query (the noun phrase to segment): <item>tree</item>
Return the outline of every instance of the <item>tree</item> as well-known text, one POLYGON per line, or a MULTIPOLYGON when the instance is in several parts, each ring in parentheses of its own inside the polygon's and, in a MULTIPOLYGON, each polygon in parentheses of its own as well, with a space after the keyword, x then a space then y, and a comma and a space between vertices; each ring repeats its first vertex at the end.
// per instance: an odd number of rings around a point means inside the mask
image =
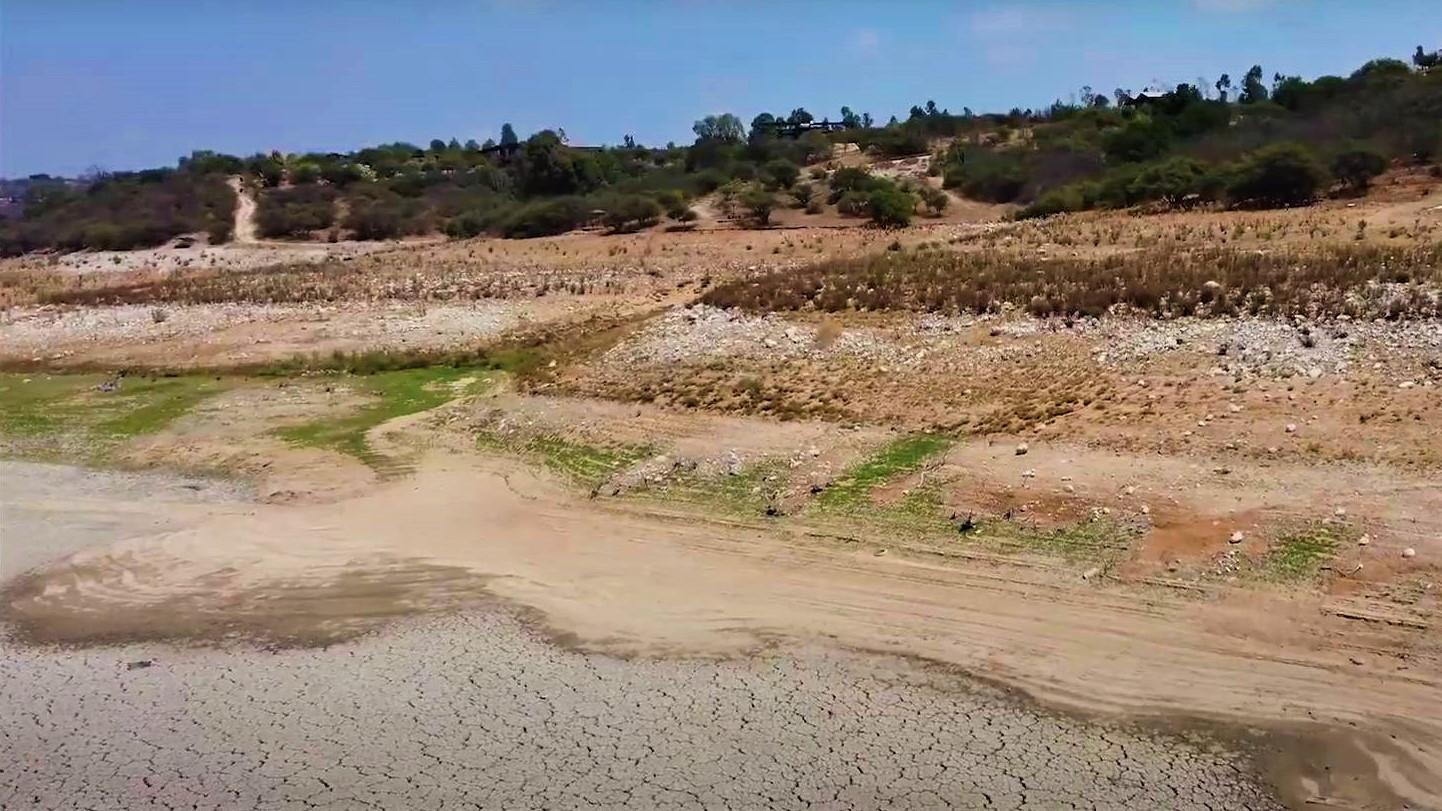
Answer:
POLYGON ((869 129, 874 126, 874 120, 870 113, 863 113, 861 116, 861 128, 869 129))
POLYGON ((1418 45, 1412 57, 1413 64, 1420 70, 1427 70, 1442 64, 1442 50, 1436 51, 1429 53, 1425 51, 1421 45, 1418 45))
POLYGON ((1232 84, 1229 74, 1223 73, 1214 85, 1218 93, 1219 100, 1223 103, 1227 103, 1232 84))
POLYGON ((510 123, 504 123, 501 130, 500 139, 500 145, 505 146, 512 146, 519 143, 519 139, 514 129, 510 123))
POLYGON ((769 225, 771 215, 777 204, 776 198, 769 192, 759 188, 753 188, 742 195, 739 201, 757 226, 762 227, 769 225))
POLYGON ((765 173, 771 180, 776 188, 788 189, 795 183, 800 174, 800 168, 795 164, 783 158, 779 158, 768 162, 765 166, 765 173))
POLYGON ((429 144, 429 151, 434 152, 443 152, 446 148, 446 142, 438 138, 436 139, 432 139, 429 144))
POLYGON ((653 225, 661 218, 662 206, 652 198, 642 195, 619 195, 611 200, 606 206, 602 222, 614 232, 619 233, 633 231, 653 225))
POLYGON ((734 114, 726 113, 719 115, 709 115, 693 124, 693 131, 696 135, 698 141, 711 141, 728 144, 740 144, 744 139, 745 132, 741 121, 734 114))
POLYGON ((1363 148, 1353 148, 1340 153, 1333 159, 1331 166, 1333 175, 1352 193, 1362 193, 1369 187, 1371 179, 1386 170, 1386 159, 1374 150, 1363 148))
POLYGON ((1254 104, 1268 100, 1268 89, 1262 81, 1263 71, 1260 65, 1253 65, 1244 76, 1241 92, 1238 99, 1241 104, 1254 104))
POLYGON ((948 194, 942 190, 929 185, 924 185, 919 188, 921 198, 924 205, 933 216, 938 217, 948 208, 950 198, 948 194))
POLYGON ((777 123, 777 117, 770 113, 764 112, 755 116, 751 122, 750 131, 750 140, 754 142, 761 138, 774 133, 772 127, 777 123))
POLYGON ((916 207, 916 197, 892 184, 888 184, 871 192, 868 199, 868 211, 872 223, 882 228, 898 228, 908 226, 916 207))
POLYGON ((481 149, 481 145, 474 139, 469 139, 465 142, 464 147, 465 151, 472 152, 476 152, 481 149))
POLYGON ((849 129, 853 129, 858 128, 861 124, 862 119, 847 106, 842 106, 840 112, 840 119, 843 126, 849 129))
POLYGON ((1246 156, 1235 170, 1227 191, 1233 202, 1240 205, 1275 207, 1305 204, 1314 199, 1318 190, 1326 180, 1326 174, 1311 151, 1302 144, 1283 142, 1262 147, 1246 156))
POLYGON ((791 112, 787 119, 788 123, 801 125, 808 124, 814 121, 814 116, 802 107, 798 107, 791 112))

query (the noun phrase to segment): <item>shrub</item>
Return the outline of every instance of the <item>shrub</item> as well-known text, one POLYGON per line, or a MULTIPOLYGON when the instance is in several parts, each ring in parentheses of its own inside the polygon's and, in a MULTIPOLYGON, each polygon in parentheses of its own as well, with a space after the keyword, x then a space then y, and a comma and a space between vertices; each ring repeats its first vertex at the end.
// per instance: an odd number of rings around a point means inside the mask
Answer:
POLYGON ((1344 186, 1349 191, 1356 193, 1365 192, 1373 178, 1385 171, 1387 163, 1385 157, 1373 150, 1362 148, 1353 148, 1340 153, 1334 157, 1331 166, 1332 173, 1344 186))
POLYGON ((956 189, 969 198, 1000 203, 1012 202, 1017 198, 1026 182, 1026 176, 1021 158, 1014 153, 980 149, 964 151, 956 150, 948 154, 946 167, 943 174, 943 184, 945 188, 956 189))
POLYGON ((742 194, 739 201, 756 226, 763 227, 769 225, 771 215, 777 204, 776 197, 770 192, 756 187, 742 194))
POLYGON ((942 190, 929 185, 923 185, 918 189, 923 204, 932 215, 939 217, 949 205, 950 197, 942 190))
POLYGON ((579 197, 562 197, 533 202, 520 206, 500 221, 499 232, 507 238, 529 238, 561 234, 579 228, 589 221, 589 209, 579 197))
POLYGON ((641 195, 616 195, 605 204, 605 213, 602 219, 603 224, 616 233, 634 231, 657 224, 662 214, 662 207, 652 198, 641 195))
POLYGON ((867 210, 872 224, 885 228, 898 228, 908 226, 916 206, 916 198, 912 194, 893 185, 870 192, 867 203, 867 210))
POLYGON ((766 163, 765 172, 774 188, 783 189, 790 189, 800 176, 800 169, 796 164, 784 159, 777 159, 766 163))
POLYGON ((1194 196, 1200 198, 1204 190, 1204 180, 1210 173, 1207 166, 1192 158, 1181 156, 1145 166, 1128 184, 1128 198, 1133 202, 1160 200, 1172 206, 1180 205, 1185 199, 1194 196))
POLYGON ((256 222, 260 235, 271 238, 302 237, 313 231, 329 228, 335 220, 334 204, 336 192, 327 186, 306 185, 285 189, 274 189, 263 191, 257 203, 256 222))
POLYGON ((853 217, 859 217, 866 216, 869 212, 869 193, 860 191, 847 191, 836 202, 837 212, 844 216, 853 217))
POLYGON ((1281 207, 1304 204, 1313 200, 1326 179, 1326 174, 1311 151, 1305 146, 1295 143, 1280 143, 1261 148, 1247 155, 1236 169, 1227 190, 1228 196, 1238 205, 1266 207, 1281 207))

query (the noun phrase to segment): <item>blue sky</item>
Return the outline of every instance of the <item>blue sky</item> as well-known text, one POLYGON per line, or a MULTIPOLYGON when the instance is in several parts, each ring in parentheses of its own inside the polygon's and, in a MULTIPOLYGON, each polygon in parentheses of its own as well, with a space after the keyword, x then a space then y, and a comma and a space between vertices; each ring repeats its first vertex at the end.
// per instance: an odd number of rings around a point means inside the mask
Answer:
POLYGON ((1373 55, 1407 57, 1417 44, 1442 48, 1442 15, 1437 0, 1161 0, 1070 2, 775 0, 578 1, 532 0, 403 3, 378 0, 228 0, 0 0, 0 176, 166 166, 196 147, 243 154, 269 149, 342 151, 381 141, 490 137, 508 120, 524 135, 539 128, 564 127, 574 143, 618 143, 628 132, 644 143, 689 142, 691 122, 706 113, 732 111, 747 121, 760 110, 785 112, 798 105, 833 117, 842 104, 884 120, 930 98, 954 110, 1043 106, 1088 84, 1101 91, 1240 74, 1257 61, 1271 73, 1346 73, 1373 55))

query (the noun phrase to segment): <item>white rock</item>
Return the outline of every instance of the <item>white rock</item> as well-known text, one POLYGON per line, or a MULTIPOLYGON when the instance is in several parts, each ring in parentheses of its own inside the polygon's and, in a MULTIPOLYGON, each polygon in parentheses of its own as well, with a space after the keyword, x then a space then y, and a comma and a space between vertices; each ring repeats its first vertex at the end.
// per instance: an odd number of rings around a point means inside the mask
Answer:
POLYGON ((1339 506, 1334 510, 1334 515, 1338 517, 1345 517, 1347 514, 1347 508, 1339 506))
POLYGON ((1405 558, 1414 558, 1416 555, 1416 550, 1411 547, 1407 547, 1402 552, 1402 556, 1405 558))
POLYGON ((1370 545, 1371 539, 1369 534, 1364 534, 1359 537, 1357 542, 1359 546, 1365 546, 1370 545))
POLYGON ((1288 423, 1285 427, 1285 431, 1288 433, 1295 433, 1297 429, 1297 425, 1294 423, 1288 423))
POLYGON ((1036 475, 1036 471, 1033 469, 1027 469, 1022 472, 1021 475, 1024 478, 1034 478, 1036 475))
POLYGON ((1234 531, 1229 538, 1229 542, 1233 544, 1241 543, 1245 537, 1243 532, 1239 531, 1234 531))

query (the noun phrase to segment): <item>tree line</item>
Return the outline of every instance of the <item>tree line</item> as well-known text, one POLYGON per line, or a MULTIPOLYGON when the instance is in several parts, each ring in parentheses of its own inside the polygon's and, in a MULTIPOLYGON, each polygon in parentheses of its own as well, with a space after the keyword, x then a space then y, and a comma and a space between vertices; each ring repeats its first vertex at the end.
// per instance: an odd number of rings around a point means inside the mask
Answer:
POLYGON ((802 168, 829 161, 837 144, 851 144, 882 157, 933 154, 932 170, 945 188, 974 199, 1019 204, 1022 217, 1099 207, 1202 205, 1274 206, 1302 204, 1323 193, 1358 193, 1392 161, 1431 163, 1442 149, 1442 54, 1418 47, 1410 62, 1376 58, 1346 77, 1324 76, 1309 80, 1248 67, 1235 82, 1230 75, 1138 93, 1119 88, 1108 96, 1084 86, 1078 96, 1040 110, 1016 108, 1004 113, 954 112, 928 100, 883 123, 845 106, 838 113, 839 132, 806 131, 800 138, 777 137, 778 124, 805 125, 817 120, 806 108, 759 113, 747 124, 730 112, 696 120, 691 144, 647 148, 627 135, 620 145, 589 148, 571 144, 563 129, 544 129, 522 139, 509 123, 488 140, 434 139, 424 146, 397 141, 345 153, 263 154, 242 157, 197 150, 171 168, 97 175, 80 184, 40 178, 25 184, 20 216, 0 220, 0 253, 13 254, 40 249, 124 249, 160 244, 181 234, 204 232, 213 244, 229 239, 235 200, 225 178, 239 175, 259 199, 258 227, 267 238, 385 239, 439 231, 458 238, 487 234, 523 239, 592 225, 620 233, 669 221, 671 229, 692 227, 696 197, 714 192, 760 226, 783 205, 818 214, 825 206, 884 225, 903 225, 918 211, 939 215, 949 199, 929 184, 903 184, 850 169, 802 168))

